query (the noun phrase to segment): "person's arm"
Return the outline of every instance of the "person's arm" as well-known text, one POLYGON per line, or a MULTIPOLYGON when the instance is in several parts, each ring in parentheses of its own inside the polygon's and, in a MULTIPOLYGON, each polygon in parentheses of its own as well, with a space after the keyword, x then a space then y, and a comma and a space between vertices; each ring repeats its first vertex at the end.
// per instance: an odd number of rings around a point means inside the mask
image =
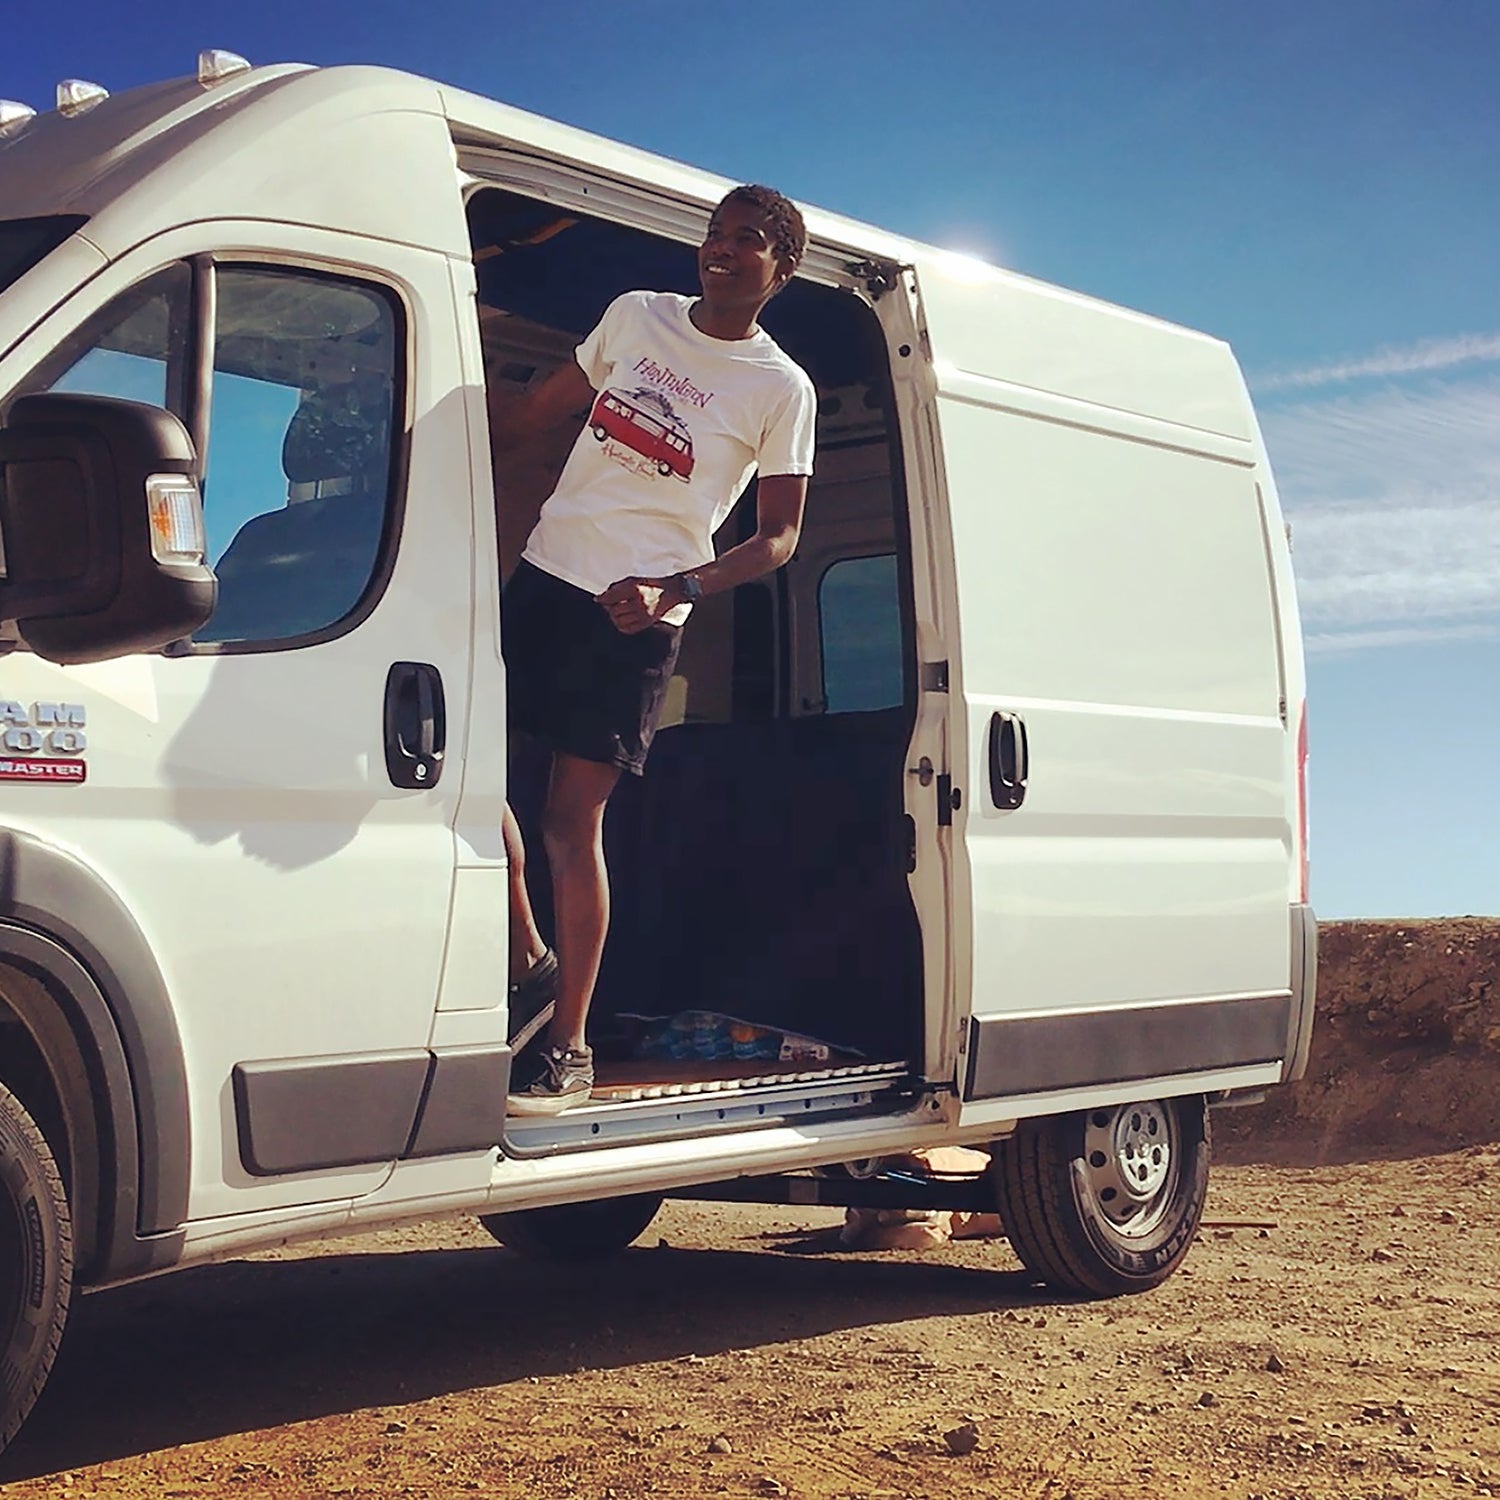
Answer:
POLYGON ((492 450, 505 452, 519 445, 531 435, 560 425, 592 403, 595 391, 576 359, 568 358, 537 385, 517 395, 506 396, 491 388, 488 398, 492 450))
MULTIPOLYGON (((698 580, 704 596, 724 592, 776 570, 790 560, 799 541, 808 484, 806 475, 763 475, 757 483, 757 527, 754 535, 710 562, 689 570, 698 580)), ((686 600, 678 575, 670 578, 627 578, 616 582, 596 597, 621 633, 638 634, 686 600)))

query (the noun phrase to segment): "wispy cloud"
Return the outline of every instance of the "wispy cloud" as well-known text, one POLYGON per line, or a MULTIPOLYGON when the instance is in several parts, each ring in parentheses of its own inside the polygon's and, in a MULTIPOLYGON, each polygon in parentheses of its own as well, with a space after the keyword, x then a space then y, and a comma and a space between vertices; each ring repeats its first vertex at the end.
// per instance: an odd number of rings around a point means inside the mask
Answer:
POLYGON ((1480 638, 1500 634, 1500 376, 1471 376, 1387 384, 1366 394, 1267 404, 1261 419, 1293 532, 1294 561, 1310 653, 1362 650, 1410 642, 1480 638))
POLYGON ((1408 345, 1385 347, 1365 356, 1296 370, 1273 372, 1255 378, 1252 384, 1257 393, 1313 388, 1363 379, 1439 372, 1470 364, 1500 360, 1500 333, 1474 333, 1447 338, 1423 340, 1408 345))
POLYGON ((1307 654, 1314 657, 1346 654, 1377 648, 1387 648, 1406 645, 1429 645, 1462 640, 1500 640, 1500 621, 1491 624, 1439 625, 1338 632, 1308 632, 1303 639, 1307 654))

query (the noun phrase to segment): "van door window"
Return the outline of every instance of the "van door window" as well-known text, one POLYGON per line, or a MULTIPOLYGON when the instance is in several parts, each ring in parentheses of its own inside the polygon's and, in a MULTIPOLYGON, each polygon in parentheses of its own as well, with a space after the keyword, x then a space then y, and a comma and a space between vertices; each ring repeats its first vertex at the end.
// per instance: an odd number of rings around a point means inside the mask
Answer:
POLYGON ((896 556, 892 554, 840 560, 824 571, 819 587, 819 613, 825 713, 837 713, 879 710, 901 706, 904 691, 901 619, 896 556))
POLYGON ((261 268, 227 267, 219 271, 209 447, 203 494, 210 555, 221 585, 218 608, 195 641, 259 643, 319 638, 352 615, 375 578, 390 500, 399 356, 399 320, 393 301, 375 287, 329 277, 261 268))
POLYGON ((45 390, 120 398, 162 407, 183 416, 191 278, 189 266, 178 262, 129 289, 81 327, 25 383, 24 390, 45 390))
MULTIPOLYGON (((404 335, 395 298, 366 282, 263 267, 224 266, 214 269, 216 306, 206 462, 202 485, 209 554, 221 586, 215 613, 193 641, 229 645, 301 644, 351 626, 359 603, 374 592, 392 485, 395 421, 404 335)), ((25 380, 17 393, 45 390, 121 398, 163 407, 185 421, 192 360, 193 271, 180 261, 136 284, 90 319, 25 380)))

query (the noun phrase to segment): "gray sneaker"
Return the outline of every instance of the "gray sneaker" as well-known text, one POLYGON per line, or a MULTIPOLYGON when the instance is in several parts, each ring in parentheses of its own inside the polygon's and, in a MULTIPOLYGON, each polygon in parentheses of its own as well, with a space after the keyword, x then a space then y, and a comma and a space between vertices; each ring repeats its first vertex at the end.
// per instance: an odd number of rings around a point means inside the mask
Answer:
POLYGON ((551 1116, 588 1101, 595 1081, 591 1048, 567 1049, 550 1046, 538 1049, 518 1062, 516 1083, 507 1099, 507 1113, 516 1116, 551 1116))

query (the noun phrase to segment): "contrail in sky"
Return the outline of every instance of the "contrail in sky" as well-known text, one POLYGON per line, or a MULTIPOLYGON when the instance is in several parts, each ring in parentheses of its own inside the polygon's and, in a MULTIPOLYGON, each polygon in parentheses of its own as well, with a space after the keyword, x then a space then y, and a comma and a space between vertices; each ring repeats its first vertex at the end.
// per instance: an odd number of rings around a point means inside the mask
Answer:
POLYGON ((1500 333, 1475 333, 1449 338, 1427 339, 1403 346, 1385 347, 1367 356, 1298 370, 1271 374, 1254 379, 1253 386, 1257 392, 1318 387, 1362 378, 1432 372, 1466 364, 1500 360, 1500 333))

